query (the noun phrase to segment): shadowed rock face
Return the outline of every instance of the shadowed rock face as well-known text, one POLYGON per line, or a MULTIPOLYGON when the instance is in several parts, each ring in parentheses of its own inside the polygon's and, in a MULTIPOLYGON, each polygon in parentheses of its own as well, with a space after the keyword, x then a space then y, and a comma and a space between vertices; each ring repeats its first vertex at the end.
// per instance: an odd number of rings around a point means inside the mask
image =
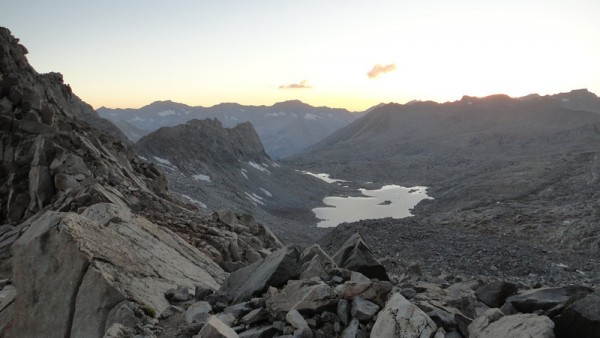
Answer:
POLYGON ((172 287, 218 289, 227 275, 220 266, 244 266, 265 256, 282 245, 271 232, 248 215, 227 214, 226 221, 198 212, 196 208, 172 197, 165 176, 156 166, 142 160, 120 139, 111 133, 110 122, 99 119, 91 108, 76 97, 58 74, 37 74, 23 56, 26 51, 6 29, 0 27, 0 281, 4 280, 2 295, 13 302, 1 303, 0 331, 8 337, 42 336, 49 337, 79 336, 84 337, 102 337, 122 307, 135 310, 135 318, 124 322, 136 322, 163 310, 169 305, 163 294, 172 287), (107 128, 108 133, 94 126, 107 128))

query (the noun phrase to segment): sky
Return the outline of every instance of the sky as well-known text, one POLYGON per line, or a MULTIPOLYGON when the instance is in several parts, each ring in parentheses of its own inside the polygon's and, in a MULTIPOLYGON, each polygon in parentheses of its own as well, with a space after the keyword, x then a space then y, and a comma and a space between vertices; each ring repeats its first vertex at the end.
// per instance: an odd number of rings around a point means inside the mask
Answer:
POLYGON ((191 105, 211 106, 223 102, 235 102, 248 105, 268 105, 285 100, 298 99, 315 106, 341 107, 359 112, 382 102, 407 102, 412 100, 455 101, 464 95, 483 96, 500 93, 521 97, 530 93, 551 94, 584 88, 600 95, 600 0, 493 1, 441 0, 398 1, 386 0, 269 1, 227 0, 220 1, 190 0, 105 0, 101 1, 63 0, 0 0, 0 25, 9 28, 29 51, 28 59, 38 72, 60 71, 76 94, 96 108, 137 108, 158 100, 170 100, 191 105))

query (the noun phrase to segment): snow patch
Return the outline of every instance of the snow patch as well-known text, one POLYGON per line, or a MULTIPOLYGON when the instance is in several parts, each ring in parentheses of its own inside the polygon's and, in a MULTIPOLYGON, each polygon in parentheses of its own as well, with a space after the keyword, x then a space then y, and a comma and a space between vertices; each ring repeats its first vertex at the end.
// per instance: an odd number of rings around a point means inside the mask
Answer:
POLYGON ((189 196, 184 194, 180 194, 182 198, 183 198, 188 201, 194 204, 196 204, 206 209, 207 208, 206 204, 203 203, 189 196))
POLYGON ((308 113, 307 112, 304 116, 304 119, 311 120, 315 120, 322 117, 319 116, 314 114, 308 113))
POLYGON ((271 112, 267 113, 265 113, 264 117, 274 117, 285 116, 288 114, 284 112, 269 113, 271 112))
POLYGON ((247 170, 242 168, 243 169, 239 169, 241 170, 241 174, 247 179, 248 179, 247 172, 247 170))
POLYGON ((160 158, 156 156, 154 156, 154 160, 155 159, 159 162, 166 165, 173 166, 171 162, 170 164, 170 161, 166 159, 160 158))
POLYGON ((248 164, 254 168, 262 172, 264 172, 270 174, 270 172, 266 167, 264 164, 258 164, 251 161, 249 161, 248 164))
POLYGON ((203 180, 201 181, 211 182, 210 176, 201 174, 197 174, 192 176, 195 180, 203 180))
POLYGON ((174 115, 177 113, 173 110, 165 110, 167 111, 162 111, 158 113, 159 116, 164 117, 172 115, 174 115))
POLYGON ((138 155, 139 158, 145 161, 148 161, 148 159, 142 156, 140 156, 138 155))
POLYGON ((245 194, 249 200, 250 200, 256 204, 254 205, 259 204, 264 206, 267 205, 263 202, 261 197, 253 193, 251 194, 247 192, 245 192, 245 194))
POLYGON ((137 116, 132 119, 128 120, 128 122, 139 121, 144 121, 147 119, 143 118, 142 118, 138 116, 137 116))
POLYGON ((317 174, 306 171, 302 171, 303 174, 306 174, 315 177, 324 181, 328 183, 344 182, 348 182, 347 181, 339 179, 334 179, 330 178, 330 174, 322 173, 317 173, 317 174))
POLYGON ((273 196, 270 192, 263 188, 260 188, 260 189, 264 194, 264 195, 268 197, 272 197, 273 196))

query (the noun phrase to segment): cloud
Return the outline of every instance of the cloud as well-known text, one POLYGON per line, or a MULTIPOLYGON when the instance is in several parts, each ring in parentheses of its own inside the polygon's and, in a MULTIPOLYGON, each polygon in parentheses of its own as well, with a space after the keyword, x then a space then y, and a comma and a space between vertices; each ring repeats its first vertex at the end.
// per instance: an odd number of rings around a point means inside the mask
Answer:
POLYGON ((382 74, 394 71, 396 68, 395 62, 391 64, 386 65, 376 64, 367 74, 370 79, 378 78, 377 77, 381 74, 382 74))
POLYGON ((281 85, 280 84, 279 89, 305 89, 312 88, 312 86, 310 86, 306 80, 304 80, 298 83, 294 83, 285 85, 281 85))

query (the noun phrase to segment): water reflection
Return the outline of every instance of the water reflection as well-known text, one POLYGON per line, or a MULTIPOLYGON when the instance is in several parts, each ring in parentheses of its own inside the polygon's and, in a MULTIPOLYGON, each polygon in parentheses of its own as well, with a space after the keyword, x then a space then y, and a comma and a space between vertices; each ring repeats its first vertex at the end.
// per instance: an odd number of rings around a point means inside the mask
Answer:
POLYGON ((312 209, 317 218, 321 220, 317 225, 319 227, 333 227, 343 222, 350 222, 367 219, 377 219, 389 217, 396 218, 401 218, 412 216, 411 209, 424 199, 431 199, 426 192, 427 188, 422 186, 408 187, 404 187, 397 185, 387 185, 375 190, 358 189, 364 197, 327 197, 322 201, 330 207, 321 207, 312 209))

